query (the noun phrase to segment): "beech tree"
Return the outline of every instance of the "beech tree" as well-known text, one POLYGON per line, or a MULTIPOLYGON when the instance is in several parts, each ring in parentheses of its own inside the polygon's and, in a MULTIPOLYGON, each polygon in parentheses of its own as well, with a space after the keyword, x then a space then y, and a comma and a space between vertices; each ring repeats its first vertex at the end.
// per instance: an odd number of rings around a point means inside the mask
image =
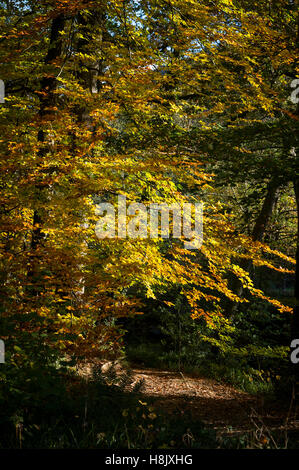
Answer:
MULTIPOLYGON (((277 57, 277 49, 286 46, 287 39, 269 18, 225 0, 217 2, 186 0, 161 1, 76 1, 51 0, 38 2, 1 2, 1 22, 2 30, 0 75, 6 85, 5 105, 1 105, 1 268, 4 332, 16 345, 24 333, 52 347, 82 356, 98 355, 104 350, 118 346, 119 334, 114 322, 115 318, 143 312, 138 297, 127 294, 132 286, 141 286, 148 296, 154 296, 155 285, 179 283, 195 319, 202 315, 211 325, 218 316, 224 315, 220 307, 222 294, 232 301, 248 302, 229 289, 227 274, 232 272, 252 295, 268 300, 282 312, 291 310, 255 287, 247 271, 234 261, 241 258, 277 271, 291 272, 266 258, 268 253, 291 263, 295 261, 262 243, 260 234, 249 236, 236 230, 222 203, 210 195, 214 185, 211 164, 220 151, 234 171, 239 166, 245 174, 248 165, 263 167, 243 142, 262 133, 264 139, 282 124, 273 118, 278 111, 294 124, 294 112, 284 108, 285 96, 269 86, 269 74, 258 66, 266 53, 271 67, 293 67, 296 60, 294 48, 277 57), (115 238, 99 240, 96 236, 96 204, 103 201, 116 202, 120 193, 130 201, 167 204, 204 201, 204 242, 200 251, 186 250, 181 240, 115 238)), ((294 159, 290 150, 296 145, 287 138, 288 171, 292 174, 294 159)), ((275 156, 274 165, 281 166, 281 159, 275 156)))

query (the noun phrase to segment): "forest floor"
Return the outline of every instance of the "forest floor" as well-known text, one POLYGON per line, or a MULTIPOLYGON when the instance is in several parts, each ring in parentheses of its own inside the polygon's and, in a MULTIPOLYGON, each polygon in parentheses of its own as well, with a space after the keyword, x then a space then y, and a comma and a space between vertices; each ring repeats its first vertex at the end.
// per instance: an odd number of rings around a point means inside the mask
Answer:
POLYGON ((295 406, 291 403, 272 401, 264 400, 263 396, 254 396, 212 379, 191 376, 186 374, 149 368, 132 368, 134 381, 142 381, 143 385, 141 389, 142 396, 154 399, 154 403, 157 409, 161 408, 165 412, 182 414, 190 413, 193 419, 197 419, 216 430, 218 434, 231 435, 242 434, 248 432, 254 432, 258 434, 268 434, 270 438, 273 431, 299 433, 299 415, 295 406))
MULTIPOLYGON (((261 395, 251 395, 245 392, 238 390, 232 386, 209 378, 193 376, 189 374, 137 366, 131 366, 132 382, 127 391, 133 388, 136 383, 142 383, 139 392, 144 400, 149 399, 157 410, 172 415, 191 415, 192 420, 199 420, 208 427, 214 429, 218 436, 235 436, 253 432, 255 436, 266 436, 275 443, 273 433, 278 433, 288 439, 289 436, 299 437, 299 411, 298 407, 291 398, 279 401, 266 399, 261 395)), ((90 375, 92 368, 91 364, 84 370, 83 375, 90 375)), ((118 373, 122 373, 121 368, 118 373)))

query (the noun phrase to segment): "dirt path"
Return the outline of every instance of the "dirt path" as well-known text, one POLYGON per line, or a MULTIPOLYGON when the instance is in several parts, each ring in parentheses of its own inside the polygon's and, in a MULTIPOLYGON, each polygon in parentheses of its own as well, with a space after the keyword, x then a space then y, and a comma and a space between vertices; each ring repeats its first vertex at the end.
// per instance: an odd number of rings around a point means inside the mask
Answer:
POLYGON ((190 412, 193 417, 199 419, 207 425, 222 433, 240 433, 248 431, 271 430, 286 429, 299 432, 299 417, 293 407, 289 413, 289 403, 284 404, 272 403, 265 406, 263 398, 257 398, 244 392, 239 391, 228 385, 219 383, 211 379, 194 377, 184 374, 147 368, 133 368, 134 380, 143 380, 142 395, 156 398, 155 405, 173 413, 182 413, 190 412))
MULTIPOLYGON (((294 404, 290 407, 290 401, 265 403, 263 397, 255 397, 226 384, 220 383, 215 380, 202 377, 196 377, 186 374, 136 366, 132 366, 132 383, 128 390, 132 388, 136 383, 142 381, 142 387, 140 392, 143 396, 152 398, 156 407, 172 414, 179 414, 190 413, 192 418, 200 420, 208 426, 213 428, 220 434, 236 434, 248 432, 253 432, 271 436, 272 431, 278 430, 299 435, 299 411, 294 404)), ((80 375, 90 376, 94 364, 90 364, 81 369, 80 375)), ((114 370, 119 374, 123 374, 122 367, 114 370)), ((106 363, 101 362, 96 364, 102 366, 106 363)))

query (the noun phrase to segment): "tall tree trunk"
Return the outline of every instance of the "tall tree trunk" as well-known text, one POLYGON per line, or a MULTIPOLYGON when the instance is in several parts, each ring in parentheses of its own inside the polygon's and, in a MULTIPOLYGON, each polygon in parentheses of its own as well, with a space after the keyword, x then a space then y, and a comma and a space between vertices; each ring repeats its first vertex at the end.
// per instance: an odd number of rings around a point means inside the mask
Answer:
MULTIPOLYGON (((57 86, 57 80, 55 76, 49 75, 48 70, 41 82, 41 89, 42 95, 39 113, 40 119, 53 119, 54 110, 53 109, 56 100, 54 92, 57 86)), ((63 13, 57 17, 53 19, 51 27, 49 48, 45 60, 45 65, 48 66, 61 57, 62 51, 62 37, 60 33, 64 30, 65 20, 63 13)), ((27 276, 34 282, 33 278, 37 275, 38 258, 36 260, 35 252, 41 244, 44 237, 44 235, 42 231, 43 219, 40 209, 35 209, 33 216, 33 228, 31 242, 31 258, 30 269, 27 276)), ((45 133, 43 129, 40 129, 38 133, 38 141, 43 144, 45 143, 45 133)), ((39 154, 42 158, 47 151, 46 145, 42 145, 39 154)), ((41 191, 45 190, 44 186, 36 185, 36 191, 37 195, 41 193, 41 191)), ((31 294, 36 294, 35 288, 33 287, 31 294)))
MULTIPOLYGON (((293 182, 296 202, 297 212, 297 236, 296 259, 295 278, 294 297, 294 301, 293 314, 291 324, 291 341, 299 338, 299 179, 297 174, 293 182)), ((299 15, 297 12, 297 22, 296 43, 296 47, 299 48, 299 15)), ((297 379, 299 376, 299 366, 297 363, 293 368, 297 379)), ((297 103, 295 115, 295 119, 299 120, 299 103, 297 103)), ((294 158, 298 160, 298 146, 297 144, 297 148, 294 148, 294 158)), ((295 392, 298 397, 298 381, 295 385, 295 392)), ((296 71, 294 71, 294 76, 296 76, 296 71)))
POLYGON ((295 285, 294 294, 295 300, 294 304, 292 322, 291 329, 291 333, 292 339, 299 339, 299 177, 294 182, 294 186, 295 194, 297 209, 297 239, 296 258, 295 281, 295 285))
POLYGON ((279 195, 279 188, 280 184, 275 180, 271 180, 268 185, 266 196, 264 200, 262 208, 258 217, 256 220, 252 233, 252 237, 254 241, 262 241, 264 237, 267 226, 272 215, 278 199, 279 195))
MULTIPOLYGON (((267 226, 272 215, 278 199, 279 195, 279 191, 280 183, 276 179, 272 179, 268 184, 265 198, 260 212, 256 220, 254 227, 252 231, 252 237, 254 241, 262 241, 264 237, 267 226)), ((243 293, 243 287, 241 282, 236 278, 234 278, 231 283, 230 289, 240 297, 243 293)), ((249 272, 252 267, 252 262, 247 260, 241 260, 240 267, 249 272)), ((237 308, 237 304, 232 302, 228 310, 229 314, 233 314, 237 308)))

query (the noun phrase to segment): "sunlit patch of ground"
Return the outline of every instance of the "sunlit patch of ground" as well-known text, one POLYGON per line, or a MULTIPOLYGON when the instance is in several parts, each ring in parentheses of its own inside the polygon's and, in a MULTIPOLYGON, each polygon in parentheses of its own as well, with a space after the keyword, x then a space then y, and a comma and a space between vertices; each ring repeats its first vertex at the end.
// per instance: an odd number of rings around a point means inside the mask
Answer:
MULTIPOLYGON (((192 418, 200 420, 208 426, 213 428, 220 434, 228 435, 249 432, 271 436, 272 431, 287 431, 297 435, 299 431, 299 418, 296 407, 287 403, 275 402, 264 404, 264 397, 256 397, 226 384, 220 383, 215 380, 202 377, 195 377, 188 374, 150 368, 133 367, 131 371, 132 377, 132 382, 128 389, 132 388, 134 384, 142 382, 140 393, 146 398, 154 399, 155 407, 171 414, 183 415, 186 413, 191 414, 192 418)), ((92 372, 92 365, 87 365, 83 373, 86 377, 92 372)), ((123 370, 118 367, 116 372, 122 374, 123 370)))

